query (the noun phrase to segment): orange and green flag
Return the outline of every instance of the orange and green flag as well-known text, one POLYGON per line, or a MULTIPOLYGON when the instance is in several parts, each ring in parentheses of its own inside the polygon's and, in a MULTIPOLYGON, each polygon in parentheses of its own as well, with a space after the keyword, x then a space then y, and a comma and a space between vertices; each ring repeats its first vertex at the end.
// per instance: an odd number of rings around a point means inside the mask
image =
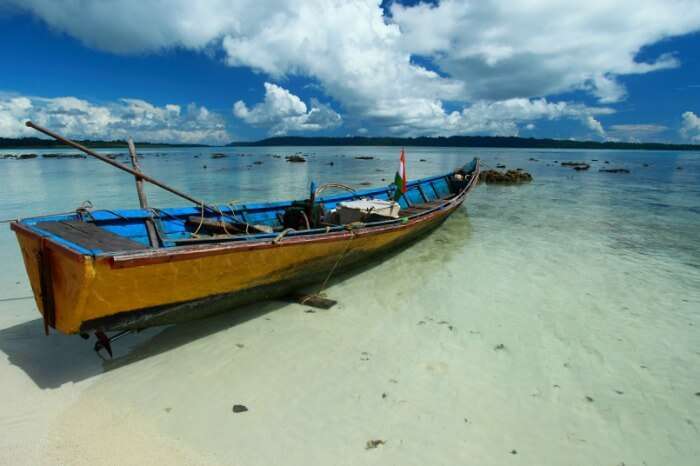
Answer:
POLYGON ((399 168, 396 173, 394 183, 396 186, 396 190, 394 196, 394 200, 398 201, 403 194, 407 191, 406 167, 405 154, 403 147, 400 154, 400 159, 399 168))

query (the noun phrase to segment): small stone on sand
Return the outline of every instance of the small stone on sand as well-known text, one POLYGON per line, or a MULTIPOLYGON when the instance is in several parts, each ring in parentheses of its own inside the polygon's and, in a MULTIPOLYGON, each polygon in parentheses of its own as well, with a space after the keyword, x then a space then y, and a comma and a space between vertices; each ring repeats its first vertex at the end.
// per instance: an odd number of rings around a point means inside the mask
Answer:
POLYGON ((248 408, 247 407, 243 405, 235 404, 232 409, 233 413, 238 413, 247 412, 248 410, 248 408))
POLYGON ((368 440, 366 444, 366 450, 374 449, 376 448, 380 445, 384 445, 386 442, 383 440, 376 439, 378 440, 368 440))

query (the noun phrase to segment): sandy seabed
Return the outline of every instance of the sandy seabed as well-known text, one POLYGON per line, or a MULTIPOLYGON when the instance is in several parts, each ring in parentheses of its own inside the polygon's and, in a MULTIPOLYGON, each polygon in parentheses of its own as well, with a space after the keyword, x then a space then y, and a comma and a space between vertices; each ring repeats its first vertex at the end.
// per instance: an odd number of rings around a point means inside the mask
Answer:
MULTIPOLYGON (((533 185, 519 188, 479 187, 466 209, 459 211, 439 230, 411 248, 361 273, 338 278, 327 293, 340 303, 330 310, 310 312, 307 306, 275 302, 251 306, 191 324, 148 330, 115 342, 115 359, 102 361, 91 350, 92 342, 56 334, 47 339, 32 300, 0 301, 0 465, 186 464, 227 465, 391 464, 396 465, 697 465, 700 457, 700 312, 700 273, 693 248, 698 239, 662 236, 683 233, 682 224, 668 231, 649 225, 661 237, 651 244, 632 207, 622 220, 636 228, 619 228, 620 214, 600 199, 618 199, 622 192, 585 195, 574 189, 564 194, 537 180, 533 185), (233 413, 233 404, 245 405, 249 411, 233 413), (374 448, 366 448, 371 440, 383 440, 374 448)), ((3 296, 27 296, 26 277, 7 290, 3 296)), ((3 245, 12 239, 3 232, 3 245)))

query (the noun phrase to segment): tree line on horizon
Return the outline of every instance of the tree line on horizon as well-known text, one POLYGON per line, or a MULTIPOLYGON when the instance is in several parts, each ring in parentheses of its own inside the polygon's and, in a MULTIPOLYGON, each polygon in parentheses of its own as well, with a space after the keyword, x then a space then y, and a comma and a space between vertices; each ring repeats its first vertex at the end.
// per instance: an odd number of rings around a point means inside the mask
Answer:
MULTIPOLYGON (((417 137, 413 138, 389 137, 323 137, 281 136, 263 139, 258 141, 233 142, 226 145, 230 147, 281 146, 402 146, 435 147, 511 148, 568 149, 593 149, 660 150, 700 151, 700 144, 677 144, 648 142, 644 143, 605 141, 585 141, 492 136, 417 137)), ((61 143, 54 140, 31 137, 22 138, 0 138, 0 148, 43 148, 66 147, 61 143)), ((125 140, 79 140, 78 142, 88 147, 103 148, 128 147, 125 140)), ((163 143, 136 142, 136 146, 149 147, 212 147, 206 144, 163 143)))
POLYGON ((346 137, 316 137, 283 136, 269 138, 252 142, 233 142, 227 146, 407 146, 432 147, 529 148, 588 149, 620 149, 700 151, 700 144, 640 143, 607 141, 603 142, 513 137, 487 136, 418 137, 412 138, 390 137, 364 137, 360 136, 346 137))

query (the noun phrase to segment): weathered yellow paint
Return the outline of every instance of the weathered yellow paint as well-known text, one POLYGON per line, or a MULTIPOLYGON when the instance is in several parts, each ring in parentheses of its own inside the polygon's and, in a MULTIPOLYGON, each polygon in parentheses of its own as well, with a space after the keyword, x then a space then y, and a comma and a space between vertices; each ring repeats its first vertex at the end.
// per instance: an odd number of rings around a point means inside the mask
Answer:
MULTIPOLYGON (((78 256, 73 252, 60 247, 51 250, 51 271, 56 313, 56 328, 65 333, 77 333, 83 322, 128 311, 189 301, 209 296, 240 291, 262 285, 269 285, 294 277, 300 268, 312 263, 326 264, 334 261, 343 254, 351 240, 350 249, 354 255, 361 254, 366 257, 440 221, 449 213, 444 211, 419 224, 372 234, 359 234, 352 239, 342 238, 330 241, 304 242, 283 241, 277 246, 247 249, 233 249, 214 255, 207 255, 172 261, 163 261, 133 266, 117 267, 109 258, 93 259, 89 256, 78 256)), ((40 276, 37 255, 41 247, 41 238, 25 231, 17 231, 26 267, 39 308, 42 309, 40 276)))
POLYGON ((43 305, 41 297, 39 262, 38 259, 41 248, 41 237, 20 232, 16 232, 26 270, 38 309, 43 315, 43 305))

